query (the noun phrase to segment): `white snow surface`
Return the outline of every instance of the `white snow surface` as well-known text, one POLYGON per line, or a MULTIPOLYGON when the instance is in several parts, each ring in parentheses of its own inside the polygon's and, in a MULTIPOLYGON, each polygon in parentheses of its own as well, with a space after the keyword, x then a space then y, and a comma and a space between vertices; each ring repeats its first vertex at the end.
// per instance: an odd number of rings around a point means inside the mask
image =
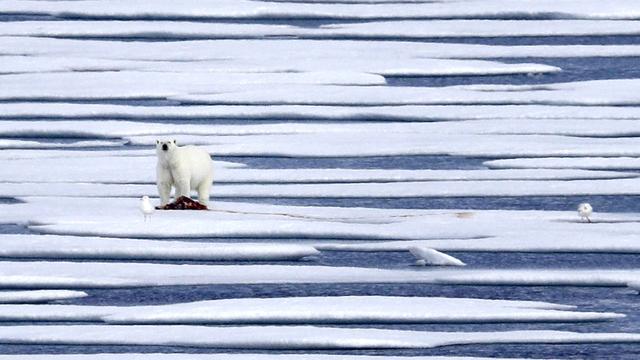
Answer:
POLYGON ((59 68, 66 69, 61 63, 60 56, 79 67, 86 63, 85 59, 93 61, 89 69, 100 70, 102 65, 117 66, 126 69, 128 65, 166 71, 170 67, 194 71, 223 68, 229 71, 240 71, 249 72, 253 69, 291 69, 288 64, 299 66, 313 64, 315 70, 325 68, 324 61, 334 65, 341 59, 340 68, 357 64, 370 68, 368 64, 395 64, 399 66, 424 59, 426 64, 433 58, 447 59, 518 58, 538 57, 543 58, 568 57, 621 56, 639 56, 640 46, 634 45, 522 45, 508 46, 473 44, 378 41, 289 40, 209 40, 166 42, 127 42, 21 37, 0 37, 0 54, 7 57, 7 64, 14 64, 16 70, 24 71, 30 68, 34 71, 59 68), (380 59, 378 53, 393 53, 397 56, 380 59), (50 58, 51 64, 44 63, 40 56, 50 58), (11 61, 25 60, 22 65, 11 61), (108 63, 100 60, 114 59, 108 63), (370 59, 365 63, 360 59, 370 59), (131 60, 144 61, 135 63, 131 60), (32 58, 27 55, 38 55, 32 58))
POLYGON ((640 158, 636 157, 569 157, 544 157, 540 158, 523 158, 490 160, 483 163, 491 169, 502 169, 506 168, 515 169, 592 169, 609 170, 613 169, 620 170, 635 170, 640 169, 640 158))
POLYGON ((301 326, 237 327, 211 327, 178 325, 170 326, 116 326, 94 325, 56 326, 14 326, 0 327, 0 343, 41 344, 108 345, 115 344, 126 345, 187 346, 213 348, 272 349, 386 349, 409 348, 430 348, 450 345, 481 344, 538 344, 627 343, 640 343, 640 335, 625 333, 584 333, 538 330, 495 332, 430 332, 398 330, 340 328, 301 326))
POLYGON ((625 35, 636 35, 640 33, 640 25, 635 21, 613 20, 454 20, 426 20, 370 22, 346 24, 330 24, 317 27, 300 27, 289 25, 216 23, 198 22, 164 21, 28 21, 7 23, 0 30, 0 36, 67 37, 119 37, 177 39, 193 39, 287 37, 319 39, 346 38, 400 39, 452 37, 546 36, 625 35))
POLYGON ((104 72, 73 72, 12 74, 3 76, 3 86, 0 90, 0 99, 10 100, 29 99, 132 99, 146 98, 163 99, 168 97, 198 93, 206 94, 231 92, 259 88, 272 88, 277 84, 289 86, 293 84, 315 84, 381 85, 385 83, 384 78, 378 75, 360 73, 338 72, 288 73, 210 73, 205 76, 201 73, 122 71, 106 71, 104 72))
POLYGON ((94 321, 118 324, 304 324, 324 323, 328 324, 387 323, 467 323, 500 322, 569 322, 613 320, 625 316, 620 314, 575 311, 575 307, 540 302, 457 298, 438 298, 367 296, 346 296, 342 297, 307 297, 250 299, 228 299, 166 305, 121 307, 111 306, 47 305, 0 305, 0 321, 94 321))
POLYGON ((546 251, 639 253, 640 249, 634 236, 640 218, 632 214, 614 214, 598 213, 591 224, 581 223, 572 206, 567 212, 535 211, 407 210, 285 206, 216 202, 212 211, 200 212, 157 212, 153 218, 154 228, 144 223, 137 209, 138 199, 40 198, 23 198, 25 203, 0 205, 0 223, 30 223, 32 229, 38 232, 124 238, 220 238, 275 239, 282 238, 309 239, 321 250, 383 251, 406 251, 413 246, 424 246, 444 251, 546 251), (336 239, 361 240, 359 244, 335 244, 336 239), (365 240, 386 240, 386 242, 365 243, 365 240))
MULTIPOLYGON (((592 106, 594 107, 537 105, 503 105, 499 106, 485 105, 467 106, 463 105, 431 106, 426 105, 386 106, 357 106, 277 105, 263 106, 223 105, 209 106, 205 105, 179 106, 140 106, 105 104, 44 103, 36 102, 12 102, 0 104, 0 118, 15 119, 51 118, 72 119, 103 119, 99 133, 104 135, 108 128, 111 119, 152 119, 177 121, 207 118, 248 120, 280 119, 313 120, 321 119, 359 121, 439 121, 482 120, 561 119, 602 120, 613 119, 618 120, 625 119, 634 120, 640 118, 640 110, 636 107, 592 106)), ((80 131, 77 123, 60 121, 60 123, 39 123, 42 132, 69 131, 80 131)), ((130 122, 122 122, 127 127, 109 130, 117 134, 127 133, 138 127, 130 122)), ((20 120, 24 132, 36 132, 29 120, 20 120)), ((159 131, 153 123, 145 124, 156 133, 159 131)), ((85 127, 82 131, 92 134, 99 132, 85 127)), ((16 129, 3 128, 4 133, 17 132, 16 129)), ((511 125, 525 126, 534 124, 511 123, 511 125)), ((181 124, 188 129, 199 128, 181 124)), ((583 133, 592 129, 582 127, 583 133)), ((165 124, 170 130, 177 127, 165 124)), ((16 124, 7 119, 6 124, 16 124)), ((185 133, 174 129, 173 133, 185 133)), ((214 134, 210 128, 206 134, 214 134)), ((556 122, 557 126, 568 126, 556 122)), ((100 124, 94 121, 93 125, 100 124)))
POLYGON ((228 284, 267 284, 282 283, 286 284, 317 283, 420 283, 462 285, 493 285, 538 286, 560 285, 569 286, 598 286, 627 287, 628 283, 633 282, 640 276, 640 270, 635 269, 617 270, 602 269, 588 270, 550 270, 546 269, 520 270, 509 269, 493 270, 432 270, 426 271, 373 269, 369 268, 314 266, 262 265, 182 265, 137 263, 61 262, 13 262, 7 261, 0 263, 0 285, 6 288, 16 287, 25 288, 120 288, 149 286, 228 284))
POLYGON ((193 102, 199 104, 220 104, 237 105, 248 104, 263 105, 267 104, 278 105, 440 105, 528 105, 608 105, 636 105, 640 103, 640 96, 636 90, 640 87, 640 81, 636 79, 607 79, 554 84, 532 85, 464 85, 444 87, 402 87, 325 85, 321 86, 307 85, 292 85, 285 88, 254 88, 250 90, 228 93, 174 96, 170 99, 183 102, 193 102))
MULTIPOLYGON (((339 53, 334 56, 326 56, 319 58, 293 56, 283 63, 282 59, 257 54, 258 58, 247 58, 240 56, 233 58, 181 61, 168 61, 132 60, 107 58, 43 56, 1 56, 5 65, 0 72, 4 74, 36 73, 42 75, 47 73, 99 71, 105 72, 116 71, 195 74, 202 76, 235 73, 235 77, 226 78, 236 83, 242 83, 252 78, 241 78, 240 74, 264 74, 262 81, 268 83, 274 80, 266 75, 274 73, 282 74, 300 72, 308 72, 307 76, 283 77, 282 81, 309 83, 349 84, 351 78, 355 84, 380 84, 381 80, 371 76, 357 75, 365 73, 390 76, 490 75, 554 73, 561 70, 557 67, 542 64, 522 63, 511 64, 485 60, 437 59, 412 56, 403 53, 401 57, 376 58, 367 60, 350 56, 340 58, 339 53), (345 76, 344 81, 336 80, 341 75, 345 76)), ((89 24, 94 28, 104 24, 89 24)), ((363 55, 370 52, 363 49, 363 55)), ((121 29, 123 25, 118 25, 116 29, 121 29)), ((162 34, 154 33, 156 37, 162 34)))
POLYGON ((532 2, 513 2, 506 0, 477 0, 454 2, 409 3, 398 7, 396 3, 368 4, 283 3, 242 0, 185 1, 177 8, 174 2, 167 0, 154 0, 152 6, 135 6, 124 0, 110 1, 106 4, 94 0, 74 1, 27 1, 5 0, 0 2, 3 12, 27 14, 50 15, 62 14, 77 17, 167 18, 206 18, 210 19, 231 18, 303 18, 356 19, 403 18, 492 17, 532 17, 552 14, 558 17, 597 19, 640 19, 640 12, 633 0, 616 0, 605 3, 595 0, 563 0, 559 1, 543 0, 532 2))
MULTIPOLYGON (((76 259, 118 259, 207 260, 239 261, 258 260, 297 260, 305 257, 320 254, 317 250, 310 245, 292 244, 220 243, 209 243, 119 239, 81 237, 61 236, 15 235, 0 235, 0 257, 11 258, 76 259)), ((148 226, 152 227, 156 217, 147 220, 148 226)), ((142 221, 142 215, 138 218, 142 221)))
POLYGON ((88 296, 88 294, 82 291, 60 290, 32 290, 30 291, 4 291, 0 292, 0 304, 23 303, 38 303, 59 300, 64 300, 80 298, 88 296))

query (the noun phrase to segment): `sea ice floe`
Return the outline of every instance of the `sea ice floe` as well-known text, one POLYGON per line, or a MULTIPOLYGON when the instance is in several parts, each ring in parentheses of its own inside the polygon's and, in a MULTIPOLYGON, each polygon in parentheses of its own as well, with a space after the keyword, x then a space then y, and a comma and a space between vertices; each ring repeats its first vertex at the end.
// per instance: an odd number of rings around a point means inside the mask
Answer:
POLYGON ((515 3, 503 0, 451 2, 406 3, 399 7, 394 1, 379 4, 367 3, 363 4, 345 3, 288 3, 241 0, 228 0, 205 2, 193 0, 185 1, 178 8, 171 0, 155 1, 153 7, 134 7, 126 1, 121 0, 98 6, 92 1, 71 1, 67 2, 53 1, 19 1, 5 0, 0 3, 3 13, 97 18, 148 19, 224 19, 286 18, 315 19, 321 18, 334 19, 452 18, 537 18, 551 14, 559 18, 614 19, 640 19, 640 14, 633 1, 623 0, 610 1, 605 4, 599 1, 564 0, 560 1, 543 0, 532 3, 515 3))
POLYGON ((25 303, 39 303, 60 300, 64 300, 80 298, 88 296, 87 293, 81 291, 61 290, 32 290, 30 291, 4 291, 0 292, 0 304, 25 303))
MULTIPOLYGON (((361 64, 370 69, 381 64, 398 65, 405 63, 426 65, 430 58, 452 59, 542 58, 591 57, 631 57, 640 55, 640 46, 636 45, 510 45, 506 46, 474 44, 382 41, 316 40, 312 41, 291 39, 287 40, 211 40, 164 42, 127 42, 5 36, 0 38, 0 55, 23 57, 27 56, 60 57, 67 59, 93 59, 95 64, 105 64, 100 59, 116 60, 116 64, 123 66, 127 60, 146 61, 138 64, 166 70, 168 65, 162 62, 174 63, 178 69, 184 68, 181 63, 185 62, 197 69, 223 67, 228 70, 249 72, 259 68, 286 69, 290 60, 299 68, 303 64, 313 65, 314 70, 325 68, 321 62, 335 63, 341 59, 345 60, 339 68, 361 64), (394 57, 379 58, 378 53, 395 53, 394 57), (361 59, 369 59, 370 65, 365 64, 361 59), (419 59, 426 59, 422 64, 419 59), (153 65, 148 62, 158 63, 153 65)), ((17 69, 25 69, 26 64, 33 64, 34 68, 41 67, 51 68, 57 61, 52 59, 52 65, 42 64, 37 58, 30 62, 27 57, 24 65, 17 64, 17 69)))
POLYGON ((291 350, 314 349, 375 349, 428 348, 452 345, 491 344, 550 344, 617 343, 640 343, 640 334, 624 333, 584 333, 557 331, 534 330, 497 332, 431 332, 396 330, 319 327, 304 326, 216 327, 175 325, 171 326, 159 326, 55 325, 50 326, 12 326, 0 327, 0 342, 7 343, 61 345, 104 345, 181 346, 234 349, 270 349, 291 350))
POLYGON ((199 104, 256 105, 384 105, 590 105, 608 106, 638 105, 640 98, 635 90, 640 87, 640 82, 636 79, 609 79, 542 85, 472 85, 441 87, 414 87, 311 85, 293 85, 286 87, 255 88, 244 91, 229 92, 214 94, 202 94, 174 96, 170 99, 182 102, 199 104))
POLYGON ((382 76, 372 74, 340 72, 305 73, 213 73, 205 76, 201 73, 151 72, 136 71, 110 71, 106 72, 35 73, 3 75, 3 86, 0 92, 0 99, 10 100, 31 99, 61 100, 68 99, 163 99, 168 97, 196 93, 216 93, 268 87, 272 88, 277 84, 289 86, 296 83, 303 84, 318 84, 381 85, 386 83, 382 76))
POLYGON ((541 158, 521 158, 490 160, 483 163, 491 169, 502 169, 506 168, 515 169, 522 169, 526 168, 533 169, 581 169, 618 170, 635 170, 640 169, 640 157, 545 157, 541 158))
POLYGON ((603 269, 582 270, 512 269, 490 270, 431 270, 426 271, 404 270, 391 270, 350 267, 273 265, 182 265, 141 263, 59 262, 15 262, 7 261, 0 263, 0 286, 7 288, 19 287, 28 289, 59 288, 69 289, 96 288, 121 288, 147 286, 239 284, 364 283, 410 283, 462 285, 567 286, 597 286, 626 287, 640 276, 640 269, 615 270, 603 269))
MULTIPOLYGON (((564 234, 554 248, 561 249, 563 243, 572 249, 579 248, 581 243, 587 249, 615 249, 634 248, 629 236, 637 228, 638 217, 631 214, 610 214, 600 213, 594 223, 587 227, 576 220, 574 205, 565 212, 547 211, 505 211, 417 210, 279 206, 250 203, 230 203, 214 200, 212 211, 194 212, 165 211, 154 214, 153 227, 144 222, 138 210, 138 198, 74 198, 53 196, 42 198, 30 197, 21 199, 25 203, 1 205, 0 222, 28 224, 33 231, 57 234, 127 238, 220 238, 275 239, 280 238, 378 240, 415 240, 493 237, 512 238, 523 247, 529 239, 541 238, 540 249, 551 245, 543 238, 560 239, 553 234, 564 234), (597 237, 610 239, 598 244, 597 237), (583 243, 571 240, 585 238, 583 243), (529 232, 532 238, 522 236, 529 232)), ((462 241, 474 249, 474 241, 462 241)), ((437 249, 447 250, 453 248, 433 245, 437 249)), ((537 248, 533 241, 529 248, 537 248)), ((507 249, 513 246, 505 243, 507 249)), ((486 246, 478 242, 480 248, 486 246)))
POLYGON ((635 21, 615 20, 533 20, 526 21, 515 20, 401 20, 322 25, 318 27, 302 27, 278 24, 246 24, 209 22, 155 21, 118 21, 112 20, 104 21, 86 20, 64 21, 35 21, 9 22, 0 31, 1 36, 19 36, 77 38, 112 38, 116 37, 178 39, 253 39, 267 37, 292 37, 304 39, 334 39, 338 38, 359 39, 365 38, 376 39, 392 39, 396 40, 422 38, 458 37, 463 38, 475 37, 570 36, 636 35, 640 31, 640 27, 635 21))
MULTIPOLYGON (((70 259, 124 259, 167 260, 198 260, 221 261, 259 261, 298 260, 304 257, 320 254, 317 250, 310 245, 292 244, 219 243, 209 243, 166 241, 116 239, 61 236, 13 235, 1 235, 0 240, 0 257, 11 258, 70 259)), ((149 226, 153 226, 153 218, 147 221, 149 226)))
MULTIPOLYGON (((0 103, 0 118, 6 119, 20 119, 25 132, 34 132, 31 123, 23 119, 55 118, 64 119, 81 119, 84 124, 90 119, 102 119, 101 132, 112 122, 106 121, 112 119, 145 120, 150 119, 179 121, 205 119, 268 120, 326 120, 367 121, 444 121, 477 120, 551 119, 555 120, 576 119, 582 120, 621 119, 635 120, 640 117, 640 110, 636 107, 592 106, 594 107, 537 105, 453 105, 441 106, 437 105, 375 106, 346 106, 291 105, 247 106, 240 105, 222 106, 193 105, 189 106, 137 106, 113 104, 87 104, 31 102, 0 103)), ((79 126, 72 127, 74 122, 41 122, 37 124, 43 127, 41 131, 80 131, 79 126)), ((136 127, 128 122, 126 127, 121 127, 116 130, 118 134, 136 127)), ((519 127, 535 125, 530 122, 511 123, 519 127)), ((159 131, 153 123, 146 123, 155 133, 159 131)), ((96 132, 91 128, 83 127, 82 131, 90 133, 96 132)), ((176 127, 165 123, 163 125, 177 132, 176 127)), ((6 134, 11 130, 16 131, 15 127, 2 129, 6 134)), ((194 129, 186 124, 179 124, 188 129, 194 129)), ((7 125, 18 123, 6 120, 7 125)), ((561 122, 557 122, 556 126, 566 126, 561 122)), ((590 131, 582 126, 581 132, 590 131)))
POLYGON ((120 307, 114 306, 48 305, 0 305, 0 321, 88 321, 118 324, 304 324, 413 323, 474 323, 497 322, 561 322, 606 321, 620 318, 625 315, 612 313, 575 311, 575 307, 540 302, 457 298, 436 298, 367 296, 348 296, 344 297, 303 297, 256 299, 229 299, 165 305, 120 307))
MULTIPOLYGON (((303 76, 282 76, 282 81, 309 83, 345 84, 345 80, 337 80, 337 76, 342 75, 359 83, 367 84, 366 79, 376 84, 380 82, 379 78, 355 75, 364 73, 388 76, 455 76, 464 75, 471 76, 558 73, 560 68, 550 65, 530 63, 506 63, 483 60, 431 58, 413 56, 409 53, 393 57, 375 58, 365 57, 370 51, 363 49, 361 58, 339 51, 316 58, 296 56, 294 53, 283 62, 281 58, 260 54, 250 59, 242 55, 220 59, 198 60, 194 59, 190 61, 134 60, 112 58, 69 57, 62 57, 49 55, 27 56, 3 56, 4 66, 0 74, 12 74, 74 72, 95 72, 132 71, 166 73, 196 73, 202 76, 228 73, 243 74, 264 74, 264 82, 273 82, 273 74, 270 78, 267 74, 307 73, 303 76)), ((252 77, 228 77, 234 83, 244 83, 252 77)), ((122 29, 122 25, 109 22, 108 25, 116 25, 116 29, 122 29)), ((161 36, 160 32, 154 32, 151 36, 161 36)), ((89 24, 96 30, 95 26, 105 24, 89 24)), ((186 24, 174 24, 183 28, 186 24)))

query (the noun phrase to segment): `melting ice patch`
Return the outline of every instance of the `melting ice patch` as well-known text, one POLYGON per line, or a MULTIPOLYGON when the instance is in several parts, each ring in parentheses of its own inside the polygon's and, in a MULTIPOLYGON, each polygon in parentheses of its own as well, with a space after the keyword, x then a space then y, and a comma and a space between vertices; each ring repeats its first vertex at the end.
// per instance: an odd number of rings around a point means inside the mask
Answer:
POLYGON ((255 299, 230 299, 166 305, 121 307, 107 306, 48 305, 41 306, 9 305, 0 306, 0 320, 5 321, 94 321, 118 324, 323 324, 442 323, 527 322, 562 322, 605 321, 619 318, 625 315, 610 313, 582 312, 575 311, 574 307, 540 302, 451 298, 388 297, 379 296, 350 296, 346 297, 311 297, 255 299))

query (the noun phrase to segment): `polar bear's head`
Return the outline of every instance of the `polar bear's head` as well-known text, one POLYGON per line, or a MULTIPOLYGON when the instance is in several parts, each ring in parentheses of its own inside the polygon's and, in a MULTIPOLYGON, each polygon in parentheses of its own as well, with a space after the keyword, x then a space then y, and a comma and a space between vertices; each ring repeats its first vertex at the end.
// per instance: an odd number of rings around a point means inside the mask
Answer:
POLYGON ((177 145, 176 140, 167 141, 165 140, 157 140, 156 143, 156 151, 159 157, 160 156, 169 156, 174 152, 177 147, 177 145))

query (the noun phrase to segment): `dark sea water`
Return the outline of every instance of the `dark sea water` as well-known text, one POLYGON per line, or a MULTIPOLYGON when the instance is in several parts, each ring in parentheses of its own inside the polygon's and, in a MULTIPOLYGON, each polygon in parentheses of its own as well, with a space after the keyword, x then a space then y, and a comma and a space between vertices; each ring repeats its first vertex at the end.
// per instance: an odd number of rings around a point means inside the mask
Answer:
MULTIPOLYGON (((496 331, 546 329, 586 332, 640 332, 640 296, 634 291, 625 288, 544 286, 460 286, 415 284, 280 284, 176 286, 123 289, 86 289, 90 297, 60 302, 68 304, 103 305, 136 305, 163 304, 215 299, 302 296, 385 295, 392 296, 442 296, 546 301, 579 306, 579 310, 619 312, 628 316, 614 321, 583 323, 552 323, 424 324, 398 325, 360 324, 352 326, 435 331, 496 331)), ((600 212, 640 212, 640 198, 636 196, 599 196, 551 196, 378 199, 339 198, 333 199, 298 199, 278 198, 233 200, 314 206, 327 206, 428 209, 574 210, 576 203, 588 201, 600 212)), ((640 59, 633 57, 589 57, 585 58, 554 58, 498 59, 510 63, 529 62, 560 66, 564 71, 553 74, 493 76, 388 77, 390 86, 441 86, 489 83, 524 85, 586 80, 640 78, 640 59)), ((640 359, 640 344, 511 345, 484 345, 452 346, 433 349, 330 351, 261 351, 271 353, 308 353, 390 355, 439 355, 579 359, 640 359)), ((264 157, 224 159, 243 162, 252 168, 296 169, 301 168, 406 169, 483 169, 482 162, 488 159, 448 156, 410 156, 406 157, 380 157, 312 159, 264 157)), ((556 268, 569 269, 628 269, 640 267, 640 254, 477 253, 461 252, 452 254, 467 263, 470 269, 556 268)), ((247 351, 182 347, 134 346, 34 345, 0 345, 0 354, 49 354, 151 352, 185 353, 260 352, 255 350, 247 351)), ((378 252, 366 253, 325 251, 321 255, 299 262, 279 262, 280 264, 301 265, 351 266, 428 271, 414 266, 411 254, 399 252, 378 252)), ((640 36, 568 36, 562 37, 529 37, 412 39, 412 41, 433 41, 497 45, 640 44, 640 36)), ((0 14, 0 22, 35 20, 60 21, 70 17, 44 15, 0 14)), ((284 19, 277 23, 313 27, 325 24, 327 19, 303 20, 284 19)), ((173 105, 160 99, 142 99, 117 102, 133 106, 173 105)), ((0 234, 28 234, 26 227, 13 224, 1 224, 0 234)), ((10 197, 0 198, 0 204, 14 204, 18 201, 10 197)), ((274 23, 263 19, 253 19, 244 23, 274 23)), ((125 42, 139 40, 134 38, 106 39, 125 42)), ((175 41, 181 39, 145 39, 156 41, 175 41)), ((48 138, 40 140, 57 141, 66 139, 48 138)), ((270 122, 287 121, 283 119, 269 119, 270 122)), ((31 324, 27 322, 9 325, 31 324)))

